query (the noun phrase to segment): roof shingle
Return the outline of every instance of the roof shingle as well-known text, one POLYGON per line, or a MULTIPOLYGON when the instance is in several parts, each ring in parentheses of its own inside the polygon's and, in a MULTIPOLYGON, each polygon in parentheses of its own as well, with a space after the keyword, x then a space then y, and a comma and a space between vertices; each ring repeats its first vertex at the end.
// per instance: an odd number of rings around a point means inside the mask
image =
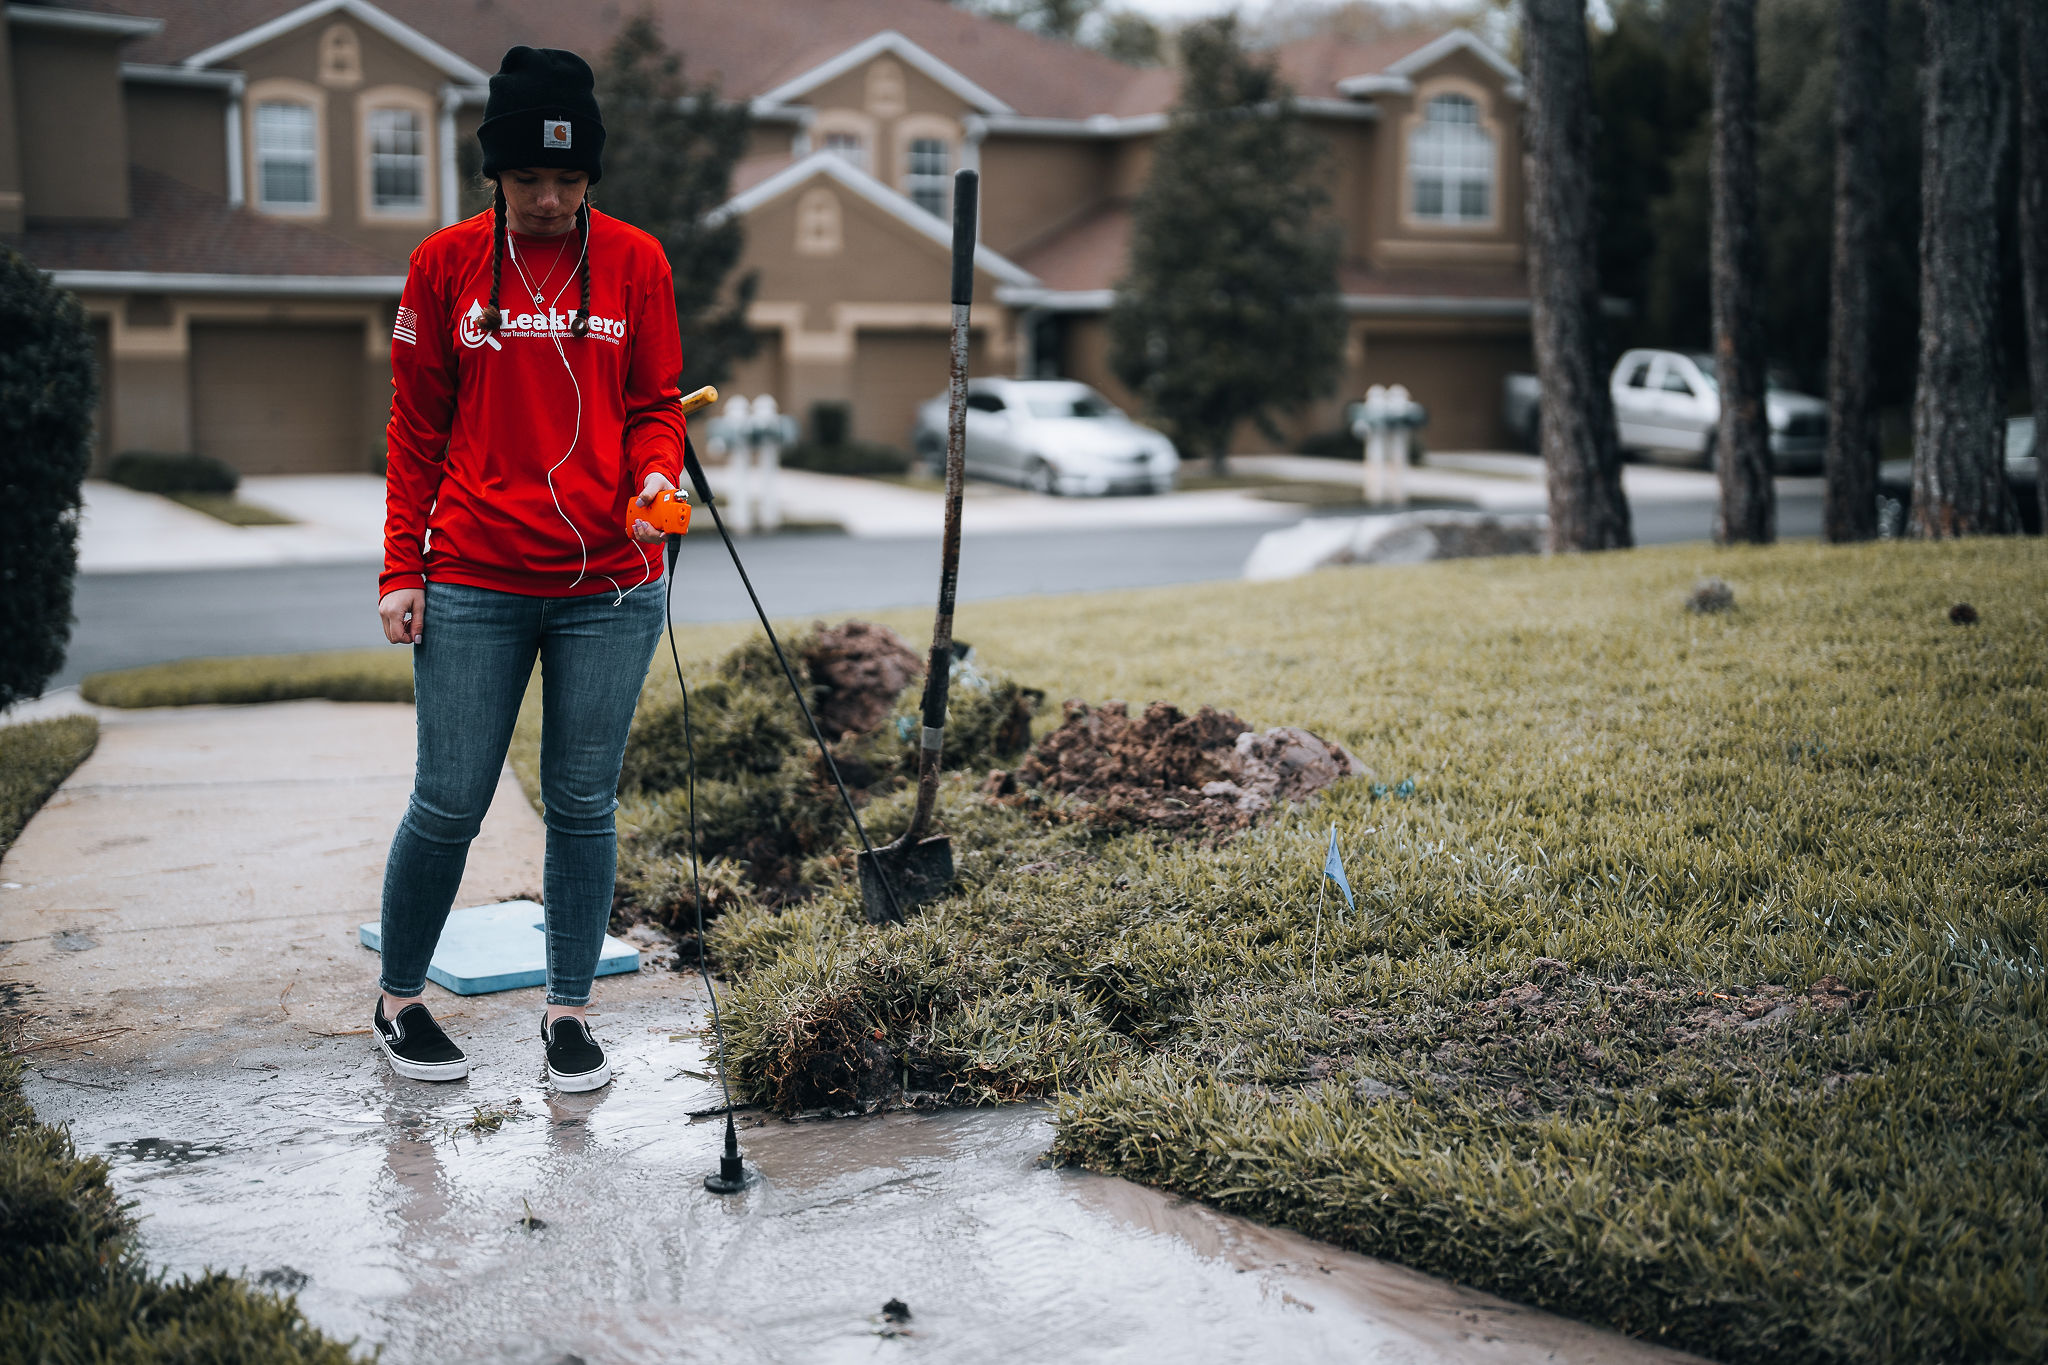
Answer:
POLYGON ((161 173, 130 166, 131 217, 121 222, 35 224, 5 240, 40 269, 272 276, 403 276, 407 265, 312 228, 259 215, 161 173))

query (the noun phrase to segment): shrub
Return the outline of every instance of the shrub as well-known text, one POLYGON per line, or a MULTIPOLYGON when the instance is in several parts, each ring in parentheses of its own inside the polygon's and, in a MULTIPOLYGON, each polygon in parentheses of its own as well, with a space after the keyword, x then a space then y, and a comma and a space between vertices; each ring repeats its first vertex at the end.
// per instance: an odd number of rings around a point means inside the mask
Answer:
POLYGON ((1312 434, 1298 443, 1297 453, 1317 457, 1362 461, 1364 457, 1363 443, 1344 426, 1312 434))
POLYGON ((911 455, 897 447, 877 443, 851 442, 841 445, 826 445, 815 442, 802 442, 784 451, 783 463, 789 467, 823 473, 847 475, 893 475, 905 473, 911 465, 911 455))
POLYGON ((232 494, 239 486, 240 474, 224 462, 206 455, 141 452, 125 452, 114 459, 107 475, 112 481, 139 491, 164 494, 179 493, 232 494))
POLYGON ((37 695, 62 664, 69 641, 82 483, 88 468, 98 388, 91 335, 79 302, 9 247, 0 247, 0 637, 8 642, 0 654, 0 708, 37 695))

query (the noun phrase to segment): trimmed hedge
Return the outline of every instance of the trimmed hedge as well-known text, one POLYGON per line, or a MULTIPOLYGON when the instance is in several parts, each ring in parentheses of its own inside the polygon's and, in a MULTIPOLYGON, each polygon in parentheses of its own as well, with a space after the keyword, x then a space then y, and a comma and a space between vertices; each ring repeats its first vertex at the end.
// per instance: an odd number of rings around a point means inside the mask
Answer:
POLYGON ((82 483, 89 465, 98 387, 90 329, 77 299, 10 248, 0 247, 0 640, 0 709, 38 694, 63 663, 70 636, 82 483))
POLYGON ((232 467, 213 457, 195 453, 126 452, 116 457, 109 468, 108 477, 114 482, 139 491, 163 494, 187 493, 232 494, 239 487, 240 474, 232 467))

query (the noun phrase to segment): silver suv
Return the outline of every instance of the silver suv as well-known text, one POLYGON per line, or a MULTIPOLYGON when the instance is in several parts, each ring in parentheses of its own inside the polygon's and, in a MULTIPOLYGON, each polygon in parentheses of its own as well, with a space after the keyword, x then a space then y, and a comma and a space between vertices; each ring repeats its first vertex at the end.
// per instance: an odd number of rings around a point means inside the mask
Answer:
MULTIPOLYGON (((1613 369, 1610 384, 1622 448, 1685 457, 1715 467, 1714 447, 1720 404, 1712 357, 1677 352, 1642 349, 1625 352, 1613 369)), ((1819 469, 1824 462, 1828 412, 1822 400, 1769 383, 1765 403, 1774 468, 1781 472, 1819 469)))

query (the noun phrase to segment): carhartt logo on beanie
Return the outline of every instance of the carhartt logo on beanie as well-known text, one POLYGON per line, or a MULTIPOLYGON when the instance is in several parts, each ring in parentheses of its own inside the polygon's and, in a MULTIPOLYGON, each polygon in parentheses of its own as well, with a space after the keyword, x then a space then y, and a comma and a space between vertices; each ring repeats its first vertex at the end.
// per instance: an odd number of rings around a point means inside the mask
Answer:
POLYGON ((491 77, 484 119, 477 132, 483 151, 482 170, 486 177, 521 167, 547 167, 585 171, 593 184, 601 178, 601 156, 605 135, 594 93, 594 76, 586 61, 570 51, 517 46, 505 53, 499 72, 491 77))

